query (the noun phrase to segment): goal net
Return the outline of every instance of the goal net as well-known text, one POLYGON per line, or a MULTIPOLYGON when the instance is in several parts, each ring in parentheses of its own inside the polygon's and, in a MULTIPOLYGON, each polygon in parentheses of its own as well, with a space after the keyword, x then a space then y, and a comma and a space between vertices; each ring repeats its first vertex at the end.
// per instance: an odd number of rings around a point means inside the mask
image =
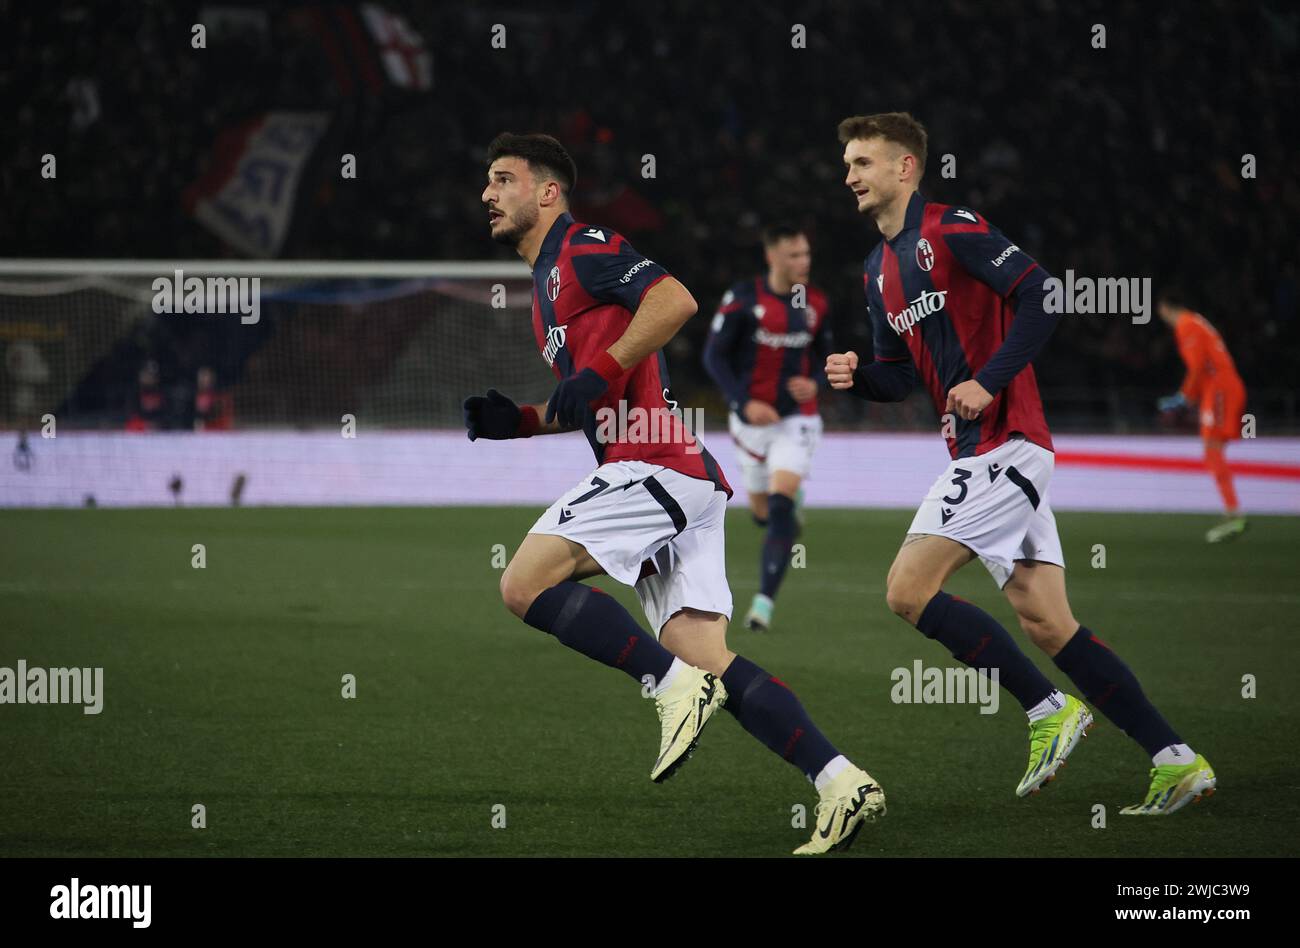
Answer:
POLYGON ((0 263, 0 506, 101 506, 511 503, 536 487, 536 460, 466 442, 461 407, 464 397, 494 387, 520 402, 544 402, 556 383, 537 351, 531 321, 531 276, 521 263, 275 263, 232 261, 10 261, 0 263))
POLYGON ((521 263, 251 263, 228 261, 3 261, 0 282, 0 429, 34 430, 52 416, 60 429, 180 431, 206 427, 229 429, 338 427, 347 413, 368 426, 388 429, 456 427, 461 424, 460 400, 489 383, 520 400, 543 401, 554 382, 536 350, 531 325, 531 279, 521 263))

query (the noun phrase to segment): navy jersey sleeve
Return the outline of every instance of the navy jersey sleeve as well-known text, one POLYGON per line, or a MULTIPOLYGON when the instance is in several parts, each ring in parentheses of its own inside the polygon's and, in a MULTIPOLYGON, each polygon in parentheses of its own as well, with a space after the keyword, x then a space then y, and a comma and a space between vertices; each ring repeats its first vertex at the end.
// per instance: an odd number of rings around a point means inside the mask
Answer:
POLYGON ((732 287, 724 296, 712 321, 704 352, 704 363, 707 370, 724 394, 731 408, 739 412, 747 399, 747 395, 733 368, 733 356, 747 326, 749 311, 737 297, 736 289, 732 287))
POLYGON ((975 377, 982 387, 992 395, 996 395, 1037 356, 1052 334, 1058 322, 1057 315, 1045 313, 1045 274, 1041 267, 1033 269, 1016 287, 1013 294, 1016 305, 1016 315, 1006 339, 975 377))
POLYGON ((638 252, 621 236, 607 229, 594 227, 585 227, 571 238, 569 246, 575 250, 571 258, 575 273, 582 287, 593 297, 603 302, 617 304, 632 312, 636 311, 645 293, 655 284, 669 275, 663 267, 638 252))
POLYGON ((1036 261, 1008 239, 979 214, 966 208, 948 207, 940 220, 940 233, 948 248, 964 270, 1004 298, 1010 295, 1020 281, 1037 266, 1036 261))
POLYGON ((966 208, 949 207, 941 217, 941 233, 946 244, 963 269, 1004 298, 1013 297, 1017 305, 1015 319, 1008 337, 974 378, 991 394, 996 396, 1039 352, 1055 328, 1057 320, 1043 310, 1043 284, 1047 275, 1037 262, 978 214, 966 208))

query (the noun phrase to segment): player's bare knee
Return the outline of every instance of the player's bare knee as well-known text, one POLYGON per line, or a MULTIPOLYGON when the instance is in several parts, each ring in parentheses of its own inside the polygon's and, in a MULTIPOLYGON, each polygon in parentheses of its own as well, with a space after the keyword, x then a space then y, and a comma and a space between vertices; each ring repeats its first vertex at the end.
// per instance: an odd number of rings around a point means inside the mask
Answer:
POLYGON ((500 590, 502 601, 513 614, 522 619, 526 614, 533 602, 542 590, 538 589, 535 584, 522 579, 508 568, 501 577, 500 590))
POLYGON ((891 611, 911 624, 915 625, 929 600, 933 597, 934 591, 923 588, 921 584, 898 578, 893 578, 887 583, 886 600, 891 611))

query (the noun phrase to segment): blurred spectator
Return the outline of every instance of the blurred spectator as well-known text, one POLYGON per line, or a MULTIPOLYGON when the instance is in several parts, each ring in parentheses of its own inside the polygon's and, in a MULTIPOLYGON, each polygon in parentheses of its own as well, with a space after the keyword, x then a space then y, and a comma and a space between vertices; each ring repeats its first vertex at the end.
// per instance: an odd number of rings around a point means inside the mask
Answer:
POLYGON ((134 400, 133 410, 126 423, 126 430, 136 432, 154 431, 160 427, 165 415, 163 391, 161 387, 158 364, 152 360, 145 363, 139 370, 137 387, 134 400))
POLYGON ((209 367, 205 366, 198 369, 194 402, 194 431, 221 431, 230 430, 233 426, 233 402, 231 393, 217 389, 215 372, 209 367))
MULTIPOLYGON (((931 199, 973 205, 1057 275, 1144 276, 1189 287, 1192 304, 1220 327, 1252 392, 1290 377, 1300 354, 1292 225, 1300 211, 1300 173, 1289 111, 1300 90, 1296 7, 1276 0, 1249 5, 1213 0, 1161 5, 1134 0, 989 4, 958 0, 871 14, 852 0, 823 0, 792 11, 771 3, 734 8, 683 0, 565 5, 382 2, 410 26, 370 45, 369 57, 339 56, 346 24, 363 16, 362 4, 268 5, 266 14, 233 6, 142 0, 125 7, 76 1, 11 9, 0 93, 7 115, 0 255, 219 258, 233 251, 185 211, 181 195, 210 167, 220 133, 274 109, 324 111, 332 125, 304 170, 282 256, 301 259, 506 259, 511 255, 489 239, 478 198, 486 143, 503 128, 560 135, 580 165, 574 207, 597 223, 626 230, 641 251, 663 263, 693 291, 706 316, 734 276, 759 267, 758 229, 772 216, 799 220, 814 239, 815 280, 829 290, 837 338, 869 352, 860 286, 861 261, 879 237, 853 210, 844 187, 836 125, 848 113, 909 109, 929 127, 931 152, 922 191, 931 199), (420 81, 401 82, 372 65, 393 57, 419 64, 420 81), (212 18, 208 49, 195 51, 188 39, 203 10, 212 18), (58 185, 33 178, 45 152, 59 158, 58 185), (357 155, 357 178, 339 178, 341 153, 357 155), (494 22, 509 27, 506 49, 488 45, 494 22), (793 20, 807 27, 806 48, 791 46, 793 20), (1096 23, 1108 28, 1105 48, 1092 45, 1096 23), (1242 178, 1246 155, 1253 156, 1257 176, 1242 178)), ((1116 319, 1069 317, 1037 364, 1049 402, 1104 382, 1113 396, 1129 387, 1161 392, 1177 381, 1177 367, 1163 333, 1116 319)), ((674 387, 710 391, 696 355, 709 323, 704 317, 683 330, 693 358, 674 357, 674 387)))

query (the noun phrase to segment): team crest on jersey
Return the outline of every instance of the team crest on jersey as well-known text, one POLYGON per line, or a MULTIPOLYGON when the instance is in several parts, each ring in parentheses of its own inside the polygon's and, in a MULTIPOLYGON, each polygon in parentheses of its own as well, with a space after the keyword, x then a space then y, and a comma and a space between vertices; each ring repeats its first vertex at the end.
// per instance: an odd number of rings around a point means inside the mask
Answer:
POLYGON ((934 264, 935 259, 933 250, 929 241, 925 238, 921 238, 917 243, 915 252, 917 265, 922 270, 927 272, 931 270, 934 264))
POLYGON ((546 287, 548 297, 553 303, 559 296, 561 279, 558 265, 553 268, 548 277, 546 287))

